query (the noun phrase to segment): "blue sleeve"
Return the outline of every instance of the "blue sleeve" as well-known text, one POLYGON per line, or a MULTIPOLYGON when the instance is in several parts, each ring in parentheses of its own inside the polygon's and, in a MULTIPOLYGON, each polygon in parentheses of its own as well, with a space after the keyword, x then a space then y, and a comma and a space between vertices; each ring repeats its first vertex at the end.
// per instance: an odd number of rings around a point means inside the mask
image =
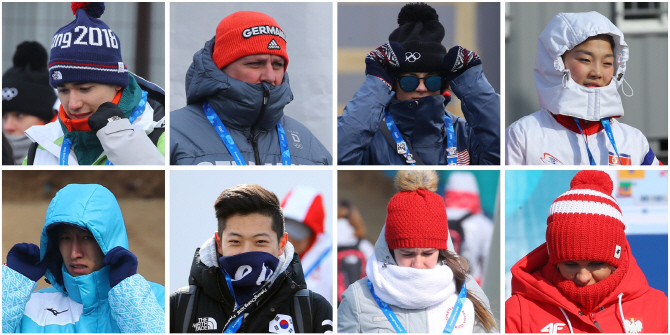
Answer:
POLYGON ((158 297, 155 290, 145 278, 139 274, 135 274, 125 279, 110 290, 109 295, 109 304, 112 311, 112 316, 122 333, 165 333, 164 288, 163 286, 161 299, 157 299, 158 297))
POLYGON ((449 83, 452 90, 461 101, 461 109, 472 132, 469 145, 470 157, 472 164, 483 165, 500 165, 500 97, 494 90, 485 77, 482 66, 477 64, 449 83))
POLYGON ((656 157, 654 153, 650 147, 649 150, 645 156, 641 164, 642 165, 660 165, 657 163, 658 164, 654 164, 656 157))
POLYGON ((26 305, 31 296, 31 294, 37 285, 37 283, 28 278, 7 266, 2 266, 2 333, 14 333, 20 330, 20 326, 26 305))
POLYGON ((383 119, 383 115, 394 94, 384 82, 375 76, 367 75, 364 83, 358 90, 352 99, 346 105, 343 113, 338 119, 337 127, 338 129, 338 164, 354 165, 375 163, 366 161, 365 154, 369 146, 383 119))

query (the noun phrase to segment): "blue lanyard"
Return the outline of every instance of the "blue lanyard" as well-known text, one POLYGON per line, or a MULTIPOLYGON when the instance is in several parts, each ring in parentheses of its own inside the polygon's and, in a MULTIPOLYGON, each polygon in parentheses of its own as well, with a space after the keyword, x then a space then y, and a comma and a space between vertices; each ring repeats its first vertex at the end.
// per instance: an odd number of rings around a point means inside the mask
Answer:
MULTIPOLYGON (((239 329, 241 326, 243 319, 243 314, 240 314, 224 331, 224 333, 236 333, 239 329)), ((238 305, 236 301, 235 295, 230 276, 224 271, 222 270, 223 273, 225 277, 230 292, 233 297, 234 304, 236 309, 238 308, 238 305)))
POLYGON ((602 124, 611 143, 617 155, 618 160, 620 165, 623 165, 621 161, 615 141, 613 135, 611 128, 610 122, 608 118, 604 118, 600 120, 602 124))
POLYGON ((316 262, 316 263, 312 265, 304 275, 304 278, 308 278, 311 273, 329 253, 332 248, 330 246, 319 258, 316 262))
MULTIPOLYGON (((396 331, 396 333, 407 333, 397 317, 388 304, 383 301, 375 294, 373 286, 370 280, 368 278, 368 285, 370 292, 382 311, 385 315, 396 331)), ((442 333, 451 333, 460 314, 467 295, 466 283, 464 282, 459 294, 455 305, 452 311, 445 327, 442 333)))
MULTIPOLYGON (((396 143, 396 149, 397 153, 404 156, 408 164, 415 165, 416 161, 412 157, 408 150, 406 142, 402 137, 391 115, 390 111, 386 110, 384 118, 387 126, 392 135, 392 136, 396 143)), ((446 113, 444 117, 446 132, 447 130, 447 165, 457 165, 457 153, 455 133, 452 120, 446 113)))
POLYGON ((372 283, 368 278, 368 285, 370 292, 382 311, 386 316, 389 321, 392 325, 397 333, 407 333, 407 332, 402 325, 395 314, 391 309, 389 305, 383 301, 374 293, 374 289, 372 283))
MULTIPOLYGON (((222 140, 224 144, 235 161, 237 165, 247 165, 242 156, 232 137, 216 113, 208 102, 203 102, 203 110, 206 116, 222 140)), ((282 158, 282 165, 291 165, 291 161, 289 149, 285 133, 280 120, 277 124, 277 128, 282 158)))
MULTIPOLYGON (((144 113, 147 100, 148 93, 146 91, 142 91, 142 98, 138 104, 131 113, 129 120, 131 124, 141 115, 144 113)), ((60 165, 68 165, 69 155, 71 150, 72 142, 70 138, 65 137, 63 141, 61 146, 60 159, 59 158, 60 165)), ((106 165, 114 165, 107 158, 106 165)))
POLYGON ((462 287, 460 291, 455 305, 450 315, 446 325, 442 333, 452 333, 459 315, 460 315, 463 306, 467 295, 466 283, 464 282, 462 287))
POLYGON ((68 165, 69 155, 70 149, 71 151, 72 142, 70 138, 66 137, 65 136, 61 145, 60 160, 59 158, 60 165, 68 165))
MULTIPOLYGON (((601 122, 610 141, 614 149, 621 166, 621 161, 611 128, 610 122, 608 118, 602 118, 601 122)), ((597 165, 590 151, 588 144, 586 140, 586 136, 583 131, 580 124, 579 119, 573 117, 581 134, 582 134, 589 159, 591 165, 597 165)))
POLYGON ((446 113, 444 117, 445 121, 445 124, 447 132, 447 161, 448 165, 457 165, 457 152, 455 134, 452 120, 446 113))

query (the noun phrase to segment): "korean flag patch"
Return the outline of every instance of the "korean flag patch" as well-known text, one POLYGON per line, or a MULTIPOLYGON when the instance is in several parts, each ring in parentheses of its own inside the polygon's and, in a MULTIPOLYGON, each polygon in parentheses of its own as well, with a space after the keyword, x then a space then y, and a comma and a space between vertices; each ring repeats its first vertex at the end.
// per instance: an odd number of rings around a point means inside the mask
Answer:
POLYGON ((619 259, 621 254, 621 246, 617 245, 616 246, 614 256, 615 258, 619 259))
POLYGON ((282 314, 277 314, 269 323, 269 333, 295 333, 293 322, 291 316, 282 314))

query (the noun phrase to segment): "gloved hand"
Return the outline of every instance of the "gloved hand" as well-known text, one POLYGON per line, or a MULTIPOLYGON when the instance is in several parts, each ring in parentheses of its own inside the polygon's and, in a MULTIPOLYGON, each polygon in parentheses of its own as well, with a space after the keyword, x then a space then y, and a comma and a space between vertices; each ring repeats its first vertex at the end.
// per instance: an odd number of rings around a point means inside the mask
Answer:
POLYGON ((44 276, 47 269, 47 261, 40 262, 40 250, 37 245, 30 243, 18 243, 13 246, 8 253, 7 258, 7 266, 16 271, 22 274, 33 281, 37 282, 40 278, 44 276))
POLYGON ((365 59, 366 66, 365 75, 373 75, 384 81, 391 89, 395 81, 395 71, 401 66, 404 61, 405 50, 399 43, 391 41, 382 45, 368 54, 365 59))
POLYGON ((110 266, 109 276, 110 286, 113 287, 123 280, 137 273, 138 260, 136 256, 128 250, 120 246, 117 246, 109 251, 105 256, 102 264, 110 266))
POLYGON ((106 102, 101 104, 95 113, 92 114, 88 119, 88 124, 90 128, 93 132, 97 132, 104 127, 110 122, 125 118, 125 115, 121 109, 115 104, 111 102, 106 102))
POLYGON ((473 51, 471 51, 460 46, 455 46, 451 48, 443 58, 442 62, 445 69, 443 75, 448 82, 452 81, 464 72, 469 68, 476 65, 482 64, 480 57, 473 51))

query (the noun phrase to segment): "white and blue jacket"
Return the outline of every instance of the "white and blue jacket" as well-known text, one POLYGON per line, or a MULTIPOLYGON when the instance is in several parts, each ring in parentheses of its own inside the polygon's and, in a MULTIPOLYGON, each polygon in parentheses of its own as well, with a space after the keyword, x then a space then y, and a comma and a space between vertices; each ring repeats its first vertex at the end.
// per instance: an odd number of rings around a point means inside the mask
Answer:
MULTIPOLYGON (((62 259, 59 254, 49 265, 45 276, 53 286, 33 292, 37 283, 7 266, 2 266, 2 333, 165 333, 164 287, 148 281, 139 274, 132 275, 110 289, 108 265, 88 275, 72 277, 63 265, 62 259)), ((95 238, 104 254, 118 245, 128 249, 128 240, 121 211, 113 194, 100 185, 69 185, 67 189, 59 192, 49 205, 40 240, 40 259, 44 260, 47 253, 59 252, 57 241, 53 235, 53 225, 70 224, 88 229, 95 238)))

